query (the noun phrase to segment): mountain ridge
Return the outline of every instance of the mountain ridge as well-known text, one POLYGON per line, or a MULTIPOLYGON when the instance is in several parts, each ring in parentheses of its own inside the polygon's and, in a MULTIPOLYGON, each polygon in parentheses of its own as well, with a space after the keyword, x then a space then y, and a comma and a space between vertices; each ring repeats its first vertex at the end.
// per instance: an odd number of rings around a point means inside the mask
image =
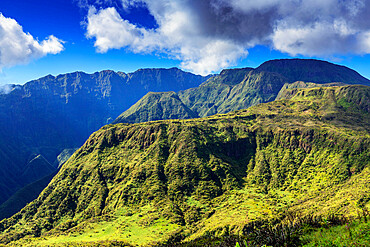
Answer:
MULTIPOLYGON (((307 87, 335 85, 356 84, 370 85, 370 80, 365 78, 355 71, 347 67, 320 60, 308 59, 282 59, 266 61, 256 68, 248 68, 228 69, 222 70, 220 74, 213 76, 196 88, 192 88, 178 92, 180 100, 197 115, 201 117, 243 109, 262 103, 269 102, 279 98, 282 90, 293 86, 298 87, 307 87), (317 78, 323 78, 319 81, 317 78), (300 81, 304 83, 297 83, 300 81)), ((137 118, 137 122, 143 122, 152 120, 146 113, 142 112, 137 107, 135 115, 140 115, 141 117, 137 118)), ((125 118, 121 118, 115 119, 115 123, 120 122, 126 122, 125 118)), ((189 117, 180 117, 179 118, 184 119, 189 117)), ((164 116, 164 114, 158 113, 160 115, 164 116)), ((121 116, 127 115, 122 113, 121 116)), ((164 119, 172 119, 168 117, 164 119)))
POLYGON ((82 72, 74 72, 55 76, 49 75, 29 82, 21 86, 14 87, 6 94, 0 94, 0 141, 4 146, 0 152, 0 166, 3 174, 0 178, 0 203, 3 202, 17 190, 27 184, 19 178, 31 156, 40 154, 52 165, 59 155, 64 149, 80 147, 91 133, 114 120, 117 116, 132 105, 149 91, 157 91, 180 90, 200 85, 207 78, 172 68, 173 69, 147 69, 127 74, 108 70, 90 74, 82 72))

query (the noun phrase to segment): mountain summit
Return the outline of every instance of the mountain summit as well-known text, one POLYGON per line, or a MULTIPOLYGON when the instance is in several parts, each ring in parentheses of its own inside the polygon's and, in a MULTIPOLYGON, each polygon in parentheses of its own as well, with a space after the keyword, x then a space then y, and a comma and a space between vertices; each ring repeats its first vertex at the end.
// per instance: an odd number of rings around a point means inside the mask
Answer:
POLYGON ((349 84, 361 84, 370 86, 370 80, 362 76, 357 72, 349 68, 344 66, 338 65, 325 61, 312 59, 279 59, 265 62, 255 69, 258 71, 264 71, 276 73, 282 75, 286 78, 288 83, 291 83, 297 81, 301 81, 319 83, 341 82, 349 84))

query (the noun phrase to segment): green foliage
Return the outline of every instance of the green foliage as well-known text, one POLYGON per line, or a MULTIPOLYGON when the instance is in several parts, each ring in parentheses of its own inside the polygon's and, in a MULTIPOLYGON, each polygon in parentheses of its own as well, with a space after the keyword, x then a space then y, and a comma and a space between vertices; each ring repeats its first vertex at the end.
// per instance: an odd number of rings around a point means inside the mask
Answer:
POLYGON ((151 121, 166 119, 183 119, 194 118, 198 117, 196 113, 189 109, 186 105, 182 103, 177 94, 173 92, 158 93, 154 93, 150 92, 117 118, 113 123, 135 123, 151 121))
POLYGON ((353 221, 348 223, 344 225, 333 227, 323 227, 302 236, 303 246, 311 247, 312 246, 339 246, 337 247, 354 246, 365 247, 370 245, 370 223, 361 222, 357 221, 353 221))

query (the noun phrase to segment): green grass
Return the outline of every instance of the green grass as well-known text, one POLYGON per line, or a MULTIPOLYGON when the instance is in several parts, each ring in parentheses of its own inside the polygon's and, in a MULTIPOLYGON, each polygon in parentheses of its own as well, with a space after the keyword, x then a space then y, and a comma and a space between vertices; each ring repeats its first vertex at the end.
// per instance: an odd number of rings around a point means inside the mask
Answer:
POLYGON ((322 246, 323 247, 346 247, 350 246, 357 247, 365 247, 370 246, 370 222, 363 222, 355 221, 344 225, 331 227, 327 228, 322 228, 316 229, 312 232, 303 236, 302 237, 303 246, 310 247, 322 246))
POLYGON ((133 209, 132 207, 121 208, 114 213, 108 220, 103 217, 98 217, 78 225, 64 232, 60 232, 51 236, 45 235, 41 238, 25 238, 15 243, 16 247, 18 245, 27 246, 28 242, 30 246, 59 246, 95 243, 102 242, 102 243, 114 240, 120 243, 125 243, 130 244, 141 245, 145 243, 154 243, 166 240, 168 238, 168 234, 177 230, 179 226, 162 217, 155 211, 151 205, 147 205, 142 207, 133 209))

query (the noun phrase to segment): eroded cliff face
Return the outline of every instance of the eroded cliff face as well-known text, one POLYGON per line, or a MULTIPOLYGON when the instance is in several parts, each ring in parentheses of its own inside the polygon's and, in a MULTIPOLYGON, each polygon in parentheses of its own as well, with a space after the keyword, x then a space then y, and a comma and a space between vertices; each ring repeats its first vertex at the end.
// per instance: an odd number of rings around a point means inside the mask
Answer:
POLYGON ((208 78, 188 73, 175 68, 171 69, 144 69, 128 74, 111 71, 103 71, 92 74, 78 72, 55 76, 50 75, 14 88, 8 94, 0 94, 0 167, 3 174, 0 178, 0 204, 21 187, 44 176, 43 172, 27 174, 27 164, 38 155, 42 156, 53 165, 57 157, 64 149, 80 147, 90 134, 106 124, 110 123, 121 113, 150 91, 167 91, 171 90, 178 91, 198 86, 208 78), (27 179, 20 179, 21 175, 27 179))

